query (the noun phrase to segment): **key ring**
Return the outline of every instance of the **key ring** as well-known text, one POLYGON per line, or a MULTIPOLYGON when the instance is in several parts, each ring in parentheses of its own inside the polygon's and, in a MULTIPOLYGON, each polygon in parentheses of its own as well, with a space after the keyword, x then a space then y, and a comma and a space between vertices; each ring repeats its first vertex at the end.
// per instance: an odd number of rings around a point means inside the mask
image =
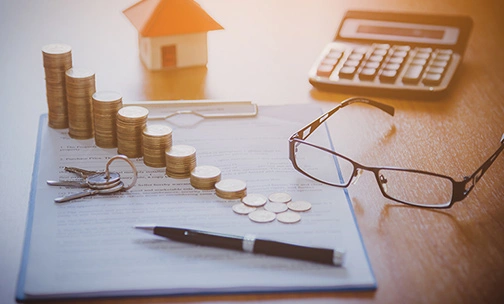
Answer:
POLYGON ((113 161, 117 159, 121 159, 125 161, 130 165, 133 170, 133 179, 129 186, 125 187, 123 187, 123 190, 128 190, 132 188, 136 183, 138 176, 138 172, 134 164, 127 156, 123 155, 116 155, 109 160, 106 165, 105 174, 106 172, 106 178, 109 179, 110 177, 109 166, 113 161))

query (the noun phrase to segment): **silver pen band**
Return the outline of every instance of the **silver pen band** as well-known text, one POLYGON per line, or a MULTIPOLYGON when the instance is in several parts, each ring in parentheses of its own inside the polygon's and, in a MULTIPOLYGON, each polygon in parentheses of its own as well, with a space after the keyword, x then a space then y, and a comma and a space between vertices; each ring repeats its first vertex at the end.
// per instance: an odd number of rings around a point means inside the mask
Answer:
POLYGON ((256 236, 252 234, 247 234, 243 237, 242 246, 243 251, 253 253, 254 251, 254 247, 256 236))
POLYGON ((333 264, 337 266, 341 266, 343 263, 345 255, 345 250, 339 248, 335 248, 333 252, 333 264))

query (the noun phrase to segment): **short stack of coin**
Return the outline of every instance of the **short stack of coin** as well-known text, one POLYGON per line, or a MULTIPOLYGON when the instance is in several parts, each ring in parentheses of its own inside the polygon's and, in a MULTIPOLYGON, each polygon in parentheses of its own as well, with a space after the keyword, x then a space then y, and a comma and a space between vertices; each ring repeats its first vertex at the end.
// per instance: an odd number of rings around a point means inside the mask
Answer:
POLYGON ((143 160, 146 165, 152 167, 166 167, 166 158, 165 154, 166 150, 172 148, 172 128, 166 125, 156 124, 148 125, 144 128, 143 133, 143 160))
POLYGON ((165 153, 166 163, 166 175, 173 178, 186 178, 190 177, 192 171, 196 166, 196 150, 194 147, 187 145, 174 145, 169 149, 167 149, 165 153))
POLYGON ((210 166, 207 165, 203 166, 197 166, 191 171, 190 182, 193 187, 197 189, 208 190, 213 189, 216 183, 220 181, 221 177, 221 170, 214 166, 210 166))
POLYGON ((92 101, 92 96, 95 92, 95 76, 94 72, 88 69, 76 68, 71 68, 66 71, 66 76, 65 81, 68 106, 68 115, 69 133, 70 137, 77 139, 88 139, 93 137, 93 124, 92 101))
POLYGON ((147 122, 147 118, 149 112, 146 108, 138 106, 127 106, 120 109, 117 113, 117 118, 116 122, 117 130, 117 141, 118 153, 131 158, 142 157, 142 134, 147 122))
POLYGON ((215 186, 216 195, 224 199, 240 199, 246 196, 247 188, 246 184, 244 181, 236 179, 225 179, 216 183, 215 186))
POLYGON ((117 113, 122 107, 122 97, 119 93, 111 91, 98 91, 93 94, 92 98, 92 102, 95 142, 97 146, 104 148, 113 148, 117 147, 117 132, 116 121, 117 113))
POLYGON ((51 128, 60 129, 68 128, 68 117, 66 93, 65 78, 65 72, 72 67, 72 58, 71 47, 65 44, 50 44, 42 47, 43 60, 43 64, 45 72, 46 90, 48 109, 48 124, 51 128))

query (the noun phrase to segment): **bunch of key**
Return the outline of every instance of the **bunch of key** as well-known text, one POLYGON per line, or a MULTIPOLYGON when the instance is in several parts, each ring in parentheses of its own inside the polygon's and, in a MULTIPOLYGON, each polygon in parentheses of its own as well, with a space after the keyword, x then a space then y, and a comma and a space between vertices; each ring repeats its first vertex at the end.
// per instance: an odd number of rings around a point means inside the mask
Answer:
POLYGON ((68 119, 65 80, 65 72, 72 67, 72 58, 71 47, 65 44, 50 44, 42 47, 43 63, 45 73, 46 91, 48 110, 48 124, 51 128, 60 129, 68 128, 68 119))
POLYGON ((53 201, 57 203, 61 203, 70 201, 76 199, 98 194, 109 194, 127 190, 133 187, 136 182, 138 173, 133 163, 125 156, 121 155, 113 156, 107 163, 105 171, 95 171, 72 167, 64 167, 65 171, 77 174, 83 180, 79 181, 67 180, 59 181, 47 180, 47 184, 51 186, 60 186, 81 188, 85 188, 85 190, 80 192, 57 198, 53 201), (133 170, 133 179, 127 187, 121 180, 120 174, 117 172, 112 172, 109 170, 109 166, 115 159, 123 159, 130 165, 133 170))
POLYGON ((117 147, 117 132, 116 121, 117 113, 122 107, 122 97, 119 93, 111 91, 98 91, 93 94, 92 101, 95 142, 98 147, 107 148, 113 148, 117 147))

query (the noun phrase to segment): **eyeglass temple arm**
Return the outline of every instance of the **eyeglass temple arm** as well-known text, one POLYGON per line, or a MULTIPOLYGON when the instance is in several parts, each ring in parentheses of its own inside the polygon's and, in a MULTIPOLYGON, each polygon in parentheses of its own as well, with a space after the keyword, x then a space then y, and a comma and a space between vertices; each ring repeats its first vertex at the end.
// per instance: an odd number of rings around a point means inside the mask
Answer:
POLYGON ((394 116, 395 111, 393 107, 370 99, 358 97, 353 97, 347 99, 343 101, 333 109, 323 114, 316 119, 312 122, 300 130, 295 134, 299 139, 305 140, 310 135, 324 122, 340 109, 351 104, 356 103, 365 103, 373 106, 378 108, 392 116, 394 116), (309 132, 307 134, 306 132, 309 128, 309 132))
POLYGON ((463 199, 471 192, 475 185, 481 178, 487 170, 488 170, 495 160, 504 149, 504 133, 500 141, 501 144, 497 151, 488 158, 471 176, 466 176, 463 181, 457 182, 455 183, 454 196, 454 201, 459 201, 463 199))

